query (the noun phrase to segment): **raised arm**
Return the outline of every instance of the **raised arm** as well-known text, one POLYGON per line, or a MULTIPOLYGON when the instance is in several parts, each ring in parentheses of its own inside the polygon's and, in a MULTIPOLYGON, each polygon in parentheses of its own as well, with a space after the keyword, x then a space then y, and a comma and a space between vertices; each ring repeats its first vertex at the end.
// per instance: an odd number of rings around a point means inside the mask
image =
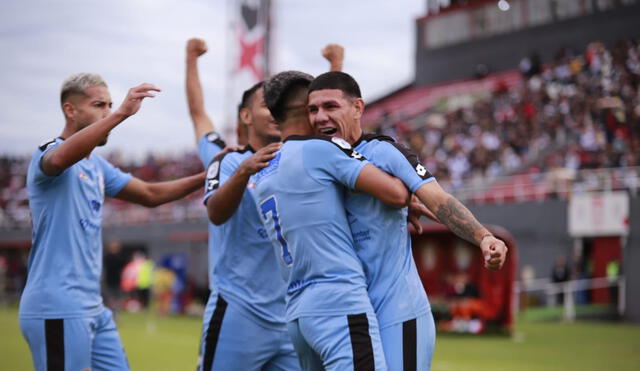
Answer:
POLYGON ((94 148, 106 139, 110 131, 127 118, 138 111, 144 98, 155 96, 150 91, 160 91, 160 89, 151 84, 146 83, 130 89, 122 104, 117 110, 106 117, 96 122, 73 134, 57 147, 46 153, 42 159, 41 166, 44 173, 50 176, 58 175, 62 172, 90 154, 94 148))
POLYGON ((186 53, 186 93, 190 116, 193 124, 196 142, 196 145, 202 136, 214 130, 214 126, 212 121, 207 114, 204 108, 204 101, 202 87, 200 81, 197 62, 200 56, 207 52, 207 46, 203 39, 193 38, 187 42, 186 53))
POLYGON ((250 177, 257 172, 268 165, 270 160, 274 158, 281 145, 280 143, 272 143, 259 150, 253 155, 242 162, 235 172, 206 201, 207 210, 210 221, 215 225, 221 225, 234 215, 241 201, 248 182, 250 177))
POLYGON ((322 53, 323 57, 329 61, 330 65, 330 71, 342 71, 344 58, 344 49, 341 45, 337 44, 328 44, 322 49, 322 53))
POLYGON ((503 241, 498 239, 487 229, 481 224, 477 220, 469 210, 459 201, 454 197, 442 189, 436 181, 422 185, 416 192, 416 195, 428 208, 434 212, 440 222, 445 225, 458 236, 480 247, 483 254, 486 267, 493 270, 500 269, 506 258, 507 248, 503 241))
POLYGON ((201 188, 205 178, 205 171, 198 174, 171 181, 151 183, 133 177, 127 184, 115 197, 119 199, 150 207, 155 207, 182 198, 195 191, 201 188))
POLYGON ((365 192, 373 196, 389 206, 399 208, 407 206, 411 195, 402 181, 389 175, 372 164, 366 164, 359 174, 355 185, 357 190, 365 192))

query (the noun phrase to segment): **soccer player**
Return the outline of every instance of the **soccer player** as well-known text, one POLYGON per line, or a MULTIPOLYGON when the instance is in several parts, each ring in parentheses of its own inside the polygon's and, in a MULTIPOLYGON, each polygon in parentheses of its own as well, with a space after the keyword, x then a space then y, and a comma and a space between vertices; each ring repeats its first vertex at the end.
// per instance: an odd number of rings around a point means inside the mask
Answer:
POLYGON ((356 256, 344 206, 344 196, 348 188, 370 193, 390 205, 400 207, 406 203, 409 194, 403 184, 371 165, 346 142, 337 138, 312 137, 306 109, 307 87, 313 77, 300 72, 288 71, 276 75, 265 83, 265 101, 280 126, 284 143, 280 151, 268 166, 251 177, 249 184, 279 258, 284 268, 282 272, 287 282, 287 318, 289 330, 303 370, 382 370, 386 369, 376 318, 366 291, 366 282, 360 261, 356 256))
POLYGON ((198 369, 203 371, 218 370, 298 370, 299 365, 284 322, 285 303, 284 299, 285 285, 279 277, 272 275, 279 267, 250 193, 244 191, 249 176, 266 165, 279 147, 280 132, 264 103, 262 83, 256 84, 244 93, 239 108, 240 128, 246 128, 248 144, 242 148, 221 153, 224 143, 218 134, 213 131, 213 126, 204 109, 202 91, 197 72, 197 58, 205 53, 207 49, 203 39, 190 39, 187 45, 187 96, 191 115, 198 142, 200 159, 208 169, 205 200, 210 218, 209 229, 209 277, 211 293, 205 311, 198 369))
MULTIPOLYGON (((435 330, 428 300, 418 275, 412 255, 410 237, 407 230, 407 210, 390 208, 369 195, 352 193, 347 196, 346 206, 357 253, 362 263, 367 277, 368 291, 379 322, 385 356, 390 370, 429 370, 435 342, 435 330)), ((388 137, 372 135, 363 135, 359 120, 365 109, 358 84, 350 75, 340 72, 329 72, 319 76, 310 84, 308 107, 311 121, 317 133, 344 139, 374 164, 399 179, 426 204, 429 209, 434 211, 439 221, 446 225, 459 236, 481 246, 487 268, 496 269, 501 267, 505 258, 506 246, 479 223, 467 209, 438 185, 435 179, 411 152, 388 137)))
POLYGON ((160 90, 152 84, 142 84, 129 90, 123 104, 111 113, 112 102, 107 86, 101 77, 94 74, 82 73, 71 76, 64 81, 61 91, 61 104, 66 123, 60 136, 43 143, 34 153, 27 174, 27 186, 33 229, 27 281, 21 300, 19 314, 21 330, 29 345, 35 370, 128 370, 129 366, 110 310, 104 307, 100 293, 100 277, 102 265, 102 238, 101 234, 102 208, 105 196, 114 197, 151 207, 181 198, 198 189, 205 177, 204 173, 168 182, 148 183, 122 172, 92 151, 95 147, 104 145, 111 130, 140 109, 142 99, 155 96, 151 92, 160 90))

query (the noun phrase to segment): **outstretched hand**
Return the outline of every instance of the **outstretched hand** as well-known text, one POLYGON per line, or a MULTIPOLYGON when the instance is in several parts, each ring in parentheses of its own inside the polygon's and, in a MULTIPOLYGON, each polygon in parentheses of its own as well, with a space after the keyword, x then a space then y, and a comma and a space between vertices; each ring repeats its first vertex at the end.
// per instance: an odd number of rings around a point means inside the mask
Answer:
POLYGON ((486 235, 482 240, 480 244, 480 248, 482 252, 484 260, 485 267, 491 270, 499 270, 503 265, 506 259, 507 251, 508 250, 504 242, 498 239, 492 235, 486 235))
POLYGON ((269 165, 269 161, 275 157, 277 152, 280 148, 282 144, 280 143, 272 143, 257 151, 257 152, 250 157, 243 161, 238 170, 249 176, 254 174, 269 165))
POLYGON ((150 91, 160 92, 161 90, 153 84, 144 83, 136 87, 129 89, 128 93, 120 107, 118 108, 117 112, 127 117, 135 114, 140 109, 141 103, 144 98, 152 98, 156 96, 150 91))
POLYGON ((187 55, 190 56, 198 57, 206 53, 208 49, 206 43, 203 39, 197 38, 192 38, 188 40, 187 45, 187 55))

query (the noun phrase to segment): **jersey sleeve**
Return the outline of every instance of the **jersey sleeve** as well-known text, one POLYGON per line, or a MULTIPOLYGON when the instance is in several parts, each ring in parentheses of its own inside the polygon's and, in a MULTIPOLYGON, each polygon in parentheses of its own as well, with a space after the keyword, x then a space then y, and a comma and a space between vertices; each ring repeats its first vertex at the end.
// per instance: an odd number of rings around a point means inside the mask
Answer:
POLYGON ((364 156, 353 149, 346 141, 336 138, 329 139, 318 139, 308 140, 305 144, 303 155, 303 160, 306 171, 314 178, 321 181, 334 181, 354 190, 356 181, 363 167, 369 163, 364 156))
POLYGON ((42 167, 42 162, 43 158, 46 153, 60 145, 61 141, 57 141, 54 139, 52 139, 39 146, 38 150, 34 153, 34 157, 32 161, 33 173, 33 179, 36 184, 44 184, 49 182, 57 178, 65 172, 57 175, 48 175, 43 172, 42 167))
POLYGON ((105 195, 109 197, 113 197, 119 193, 126 185, 132 178, 132 176, 130 173, 126 173, 122 171, 101 157, 96 155, 97 157, 103 172, 104 178, 104 185, 105 195))
POLYGON ((235 171, 239 164, 236 158, 232 155, 228 156, 228 155, 236 152, 232 152, 227 154, 219 156, 215 156, 207 168, 207 173, 205 183, 205 194, 203 199, 205 204, 209 197, 211 197, 219 187, 227 181, 235 171))
POLYGON ((394 142, 381 141, 377 147, 375 152, 375 156, 372 156, 372 162, 377 166, 388 173, 402 180, 413 194, 423 185, 436 180, 434 176, 429 172, 410 149, 394 142))
POLYGON ((226 143, 224 142, 219 134, 215 132, 210 132, 210 133, 203 135, 200 139, 198 143, 198 155, 204 167, 210 165, 215 156, 223 149, 226 147, 226 143))

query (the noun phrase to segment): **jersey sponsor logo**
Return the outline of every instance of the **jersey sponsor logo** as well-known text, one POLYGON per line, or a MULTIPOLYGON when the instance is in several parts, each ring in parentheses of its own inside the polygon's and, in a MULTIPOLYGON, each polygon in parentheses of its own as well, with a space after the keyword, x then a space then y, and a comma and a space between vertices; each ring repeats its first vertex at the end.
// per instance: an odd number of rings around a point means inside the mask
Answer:
POLYGON ((262 228, 259 228, 257 231, 259 236, 264 239, 267 239, 268 237, 268 235, 266 229, 262 228))
POLYGON ((353 237, 355 243, 361 243, 372 239, 371 235, 371 231, 368 229, 364 230, 355 232, 352 233, 353 237))
POLYGON ((91 210, 96 214, 98 214, 99 213, 101 208, 101 204, 99 201, 95 200, 90 200, 89 203, 91 210))
POLYGON ((94 223, 87 219, 80 219, 79 222, 81 226, 84 230, 94 231, 99 231, 101 227, 100 226, 99 224, 94 223))

